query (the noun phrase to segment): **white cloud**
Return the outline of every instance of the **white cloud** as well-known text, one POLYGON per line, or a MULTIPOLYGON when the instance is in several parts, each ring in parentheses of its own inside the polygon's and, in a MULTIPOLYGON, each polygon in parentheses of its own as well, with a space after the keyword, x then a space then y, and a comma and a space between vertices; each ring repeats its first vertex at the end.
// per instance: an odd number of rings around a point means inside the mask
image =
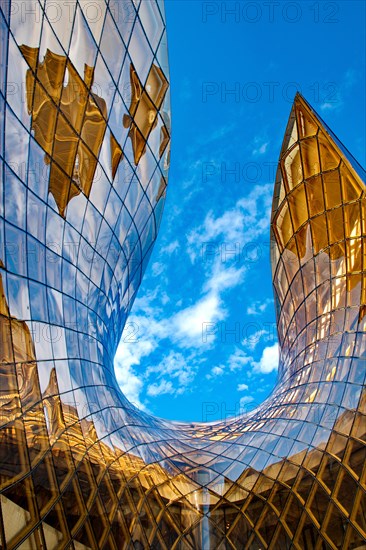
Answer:
MULTIPOLYGON (((262 337, 266 336, 268 340, 268 331, 264 329, 260 329, 252 333, 248 334, 242 341, 242 345, 252 351, 254 350, 262 338, 262 337)), ((255 328, 251 326, 253 325, 249 325, 250 328, 255 328)), ((247 329, 247 334, 249 331, 247 327, 247 329)))
POLYGON ((246 384, 238 384, 237 389, 237 391, 245 391, 249 389, 248 385, 246 384))
POLYGON ((342 103, 340 101, 336 101, 334 102, 325 102, 320 105, 320 110, 323 111, 328 111, 337 110, 341 108, 342 107, 342 103))
POLYGON ((216 377, 221 376, 224 374, 225 370, 225 366, 223 365, 218 365, 220 366, 216 366, 211 369, 210 374, 207 374, 206 377, 209 380, 216 377))
POLYGON ((184 393, 194 380, 199 363, 194 354, 186 359, 181 353, 177 352, 171 351, 159 364, 148 368, 146 372, 146 378, 153 376, 158 382, 148 385, 147 393, 151 396, 155 396, 164 393, 169 393, 175 395, 184 393))
POLYGON ((259 238, 267 235, 270 219, 273 189, 272 183, 267 185, 256 185, 247 197, 238 200, 234 207, 224 212, 221 216, 215 217, 212 211, 208 213, 203 224, 190 232, 187 237, 188 245, 188 253, 193 264, 200 256, 204 262, 213 257, 227 263, 229 258, 236 261, 241 259, 243 248, 246 244, 258 242, 259 238), (238 247, 239 255, 228 254, 227 250, 233 250, 238 247))
MULTIPOLYGON (((134 315, 129 318, 129 323, 135 323, 137 327, 137 339, 133 342, 123 337, 118 350, 115 363, 117 376, 122 389, 129 398, 137 404, 141 404, 141 397, 145 389, 148 396, 152 397, 164 394, 178 395, 186 391, 192 384, 201 363, 205 361, 203 354, 219 335, 219 330, 212 330, 204 342, 203 337, 203 327, 205 322, 214 328, 227 319, 228 313, 224 305, 223 294, 242 283, 247 270, 243 262, 233 262, 232 255, 228 254, 228 259, 219 253, 202 267, 202 275, 207 275, 197 299, 191 305, 184 300, 176 302, 176 311, 169 310, 170 316, 166 315, 164 305, 171 300, 162 290, 162 285, 156 286, 153 291, 136 300, 134 306, 134 315), (159 348, 164 340, 168 349, 172 350, 157 366, 147 365, 148 357, 159 348), (138 378, 137 367, 144 364, 143 373, 138 378)), ((216 217, 212 212, 207 215, 203 224, 192 231, 188 236, 188 252, 194 262, 204 243, 214 241, 219 238, 226 245, 225 252, 232 249, 233 243, 239 243, 241 247, 247 242, 267 238, 272 191, 272 185, 256 185, 247 197, 239 200, 233 208, 216 217)), ((221 376, 224 372, 239 370, 254 363, 253 358, 238 349, 229 359, 226 367, 218 365, 212 369, 207 377, 221 376)), ((173 254, 181 247, 177 239, 161 250, 165 254, 173 254)), ((156 261, 152 266, 152 272, 158 276, 164 268, 165 261, 156 261)))
POLYGON ((126 325, 121 341, 116 351, 115 361, 128 366, 139 365, 142 358, 149 355, 156 347, 155 342, 151 339, 142 336, 143 330, 144 318, 135 316, 126 325))
POLYGON ((211 371, 213 375, 219 376, 223 374, 224 372, 224 368, 220 366, 214 366, 211 371))
POLYGON ((259 362, 253 362, 252 365, 255 372, 263 373, 265 374, 269 373, 278 369, 279 355, 279 347, 277 342, 274 345, 267 347, 263 350, 261 358, 259 362))
POLYGON ((188 252, 193 263, 200 253, 204 261, 214 254, 221 257, 222 247, 216 245, 215 241, 220 237, 223 237, 222 242, 226 243, 235 244, 241 241, 243 235, 244 225, 244 218, 240 208, 236 207, 225 212, 222 216, 215 218, 211 210, 207 215, 203 224, 189 233, 187 237, 189 247, 188 252))
MULTIPOLYGON (((264 142, 259 146, 253 149, 252 154, 253 156, 257 156, 265 154, 267 150, 269 143, 270 142, 264 142)), ((259 143, 259 140, 258 141, 259 143)))
POLYGON ((154 397, 164 394, 171 394, 175 393, 172 382, 170 381, 163 380, 159 383, 160 384, 154 383, 148 386, 147 390, 147 394, 154 397))
POLYGON ((154 276, 158 276, 159 275, 164 271, 165 267, 165 266, 163 263, 159 262, 154 262, 152 265, 152 272, 154 276))
POLYGON ((228 362, 228 367, 230 371, 233 371, 240 370, 245 366, 249 364, 253 361, 252 357, 246 355, 246 353, 242 350, 237 348, 235 352, 229 357, 228 362))
POLYGON ((160 253, 163 254, 172 255, 180 246, 178 240, 174 240, 166 246, 161 249, 160 253))
MULTIPOLYGON (((218 262, 213 265, 211 275, 202 289, 203 294, 196 303, 180 310, 169 317, 164 317, 164 310, 152 305, 156 303, 157 296, 162 299, 161 289, 156 288, 154 292, 136 300, 134 308, 136 314, 130 317, 117 352, 115 364, 116 371, 120 372, 121 387, 124 392, 129 394, 135 403, 141 403, 140 395, 143 390, 144 384, 148 384, 150 376, 154 373, 159 378, 168 373, 168 378, 147 386, 147 395, 156 396, 165 393, 178 394, 183 393, 194 378, 200 361, 199 355, 202 350, 203 342, 205 351, 211 345, 217 334, 216 330, 209 330, 203 336, 204 328, 208 326, 215 328, 216 324, 226 318, 227 312, 223 306, 221 296, 222 292, 237 285, 242 280, 244 273, 244 268, 234 269, 218 262), (184 349, 191 348, 191 356, 195 354, 194 367, 188 365, 182 354, 171 352, 157 367, 148 367, 139 381, 131 367, 140 365, 151 353, 157 349, 161 341, 166 339, 184 349), (122 363, 125 369, 130 369, 127 374, 131 380, 128 384, 122 381, 127 377, 122 375, 121 368, 122 363)), ((218 376, 220 370, 215 370, 212 375, 218 376)))
POLYGON ((245 272, 245 268, 241 267, 237 268, 228 266, 217 259, 211 266, 210 275, 202 287, 203 295, 195 304, 184 309, 173 315, 168 324, 171 328, 172 334, 172 340, 184 347, 200 346, 204 343, 212 343, 216 336, 216 331, 211 329, 206 332, 206 328, 226 319, 228 313, 223 304, 221 294, 225 291, 235 287, 242 282, 245 272))
POLYGON ((213 268, 213 272, 211 277, 207 280, 204 286, 204 290, 215 294, 219 294, 225 290, 232 288, 238 285, 243 279, 245 268, 241 267, 237 269, 233 267, 227 267, 224 262, 216 261, 213 268))
POLYGON ((247 307, 247 314, 250 315, 259 315, 264 312, 267 308, 269 304, 273 303, 273 299, 266 299, 264 302, 258 301, 253 302, 252 304, 247 307))
POLYGON ((328 89, 325 95, 329 99, 320 104, 320 111, 340 111, 344 108, 345 103, 350 96, 351 91, 356 84, 357 86, 359 79, 359 74, 353 69, 348 69, 341 78, 341 79, 337 86, 336 83, 329 83, 328 89))
POLYGON ((154 299, 154 295, 148 295, 140 299, 137 299, 135 303, 138 312, 143 311, 147 314, 135 315, 131 316, 126 325, 119 345, 116 354, 114 364, 116 377, 122 391, 129 400, 137 406, 143 409, 147 408, 141 401, 141 396, 144 386, 144 377, 132 368, 140 366, 142 361, 148 357, 158 346, 160 340, 164 334, 164 324, 158 322, 156 312, 150 305, 150 301, 154 299))
POLYGON ((180 311, 171 319, 170 323, 173 328, 172 335, 173 339, 178 340, 185 347, 190 347, 195 343, 197 344, 202 343, 202 336, 204 323, 214 323, 221 319, 224 315, 224 311, 221 306, 219 297, 215 294, 211 293, 201 299, 195 304, 180 311))

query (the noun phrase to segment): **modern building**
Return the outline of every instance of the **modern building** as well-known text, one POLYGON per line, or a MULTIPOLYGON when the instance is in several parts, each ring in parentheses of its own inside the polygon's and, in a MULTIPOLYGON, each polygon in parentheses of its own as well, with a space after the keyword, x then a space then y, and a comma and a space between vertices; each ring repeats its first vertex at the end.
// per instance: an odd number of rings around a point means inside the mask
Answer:
POLYGON ((183 424, 158 419, 136 409, 121 393, 114 374, 113 358, 157 235, 162 214, 169 163, 169 82, 163 0, 86 1, 53 2, 1 1, 0 258, 0 549, 105 549, 225 550, 254 549, 366 549, 366 395, 365 391, 366 305, 366 200, 364 171, 301 96, 296 96, 283 142, 275 186, 271 227, 273 279, 281 354, 278 382, 271 396, 252 413, 224 422, 183 424))

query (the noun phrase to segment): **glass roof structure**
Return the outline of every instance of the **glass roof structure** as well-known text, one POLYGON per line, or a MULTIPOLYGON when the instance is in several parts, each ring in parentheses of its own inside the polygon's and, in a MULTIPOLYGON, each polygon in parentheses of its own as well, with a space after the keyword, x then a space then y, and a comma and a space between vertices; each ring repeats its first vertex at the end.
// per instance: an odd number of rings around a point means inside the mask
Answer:
POLYGON ((279 380, 271 396, 251 413, 222 422, 185 424, 152 417, 130 404, 118 387, 113 366, 115 352, 158 233, 164 204, 169 164, 170 117, 166 35, 163 0, 75 1, 51 5, 41 1, 1 2, 0 151, 0 548, 5 549, 162 549, 166 550, 309 549, 366 549, 365 357, 366 353, 366 174, 300 94, 295 98, 282 146, 275 185, 271 226, 271 256, 280 350, 279 380))

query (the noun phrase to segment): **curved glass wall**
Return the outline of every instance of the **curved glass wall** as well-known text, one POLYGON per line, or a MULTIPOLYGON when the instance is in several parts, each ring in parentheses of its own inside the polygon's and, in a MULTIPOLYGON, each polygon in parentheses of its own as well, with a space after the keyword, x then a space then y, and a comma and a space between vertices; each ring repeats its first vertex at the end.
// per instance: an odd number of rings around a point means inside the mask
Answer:
POLYGON ((75 1, 59 4, 41 1, 1 2, 1 53, 0 320, 0 544, 3 549, 198 549, 364 548, 366 539, 365 434, 366 213, 364 172, 300 95, 295 99, 282 148, 275 187, 272 220, 272 266, 281 352, 278 384, 270 397, 252 413, 226 422, 183 424, 155 418, 134 408, 120 392, 113 369, 113 357, 158 232, 165 196, 169 158, 170 114, 166 38, 162 0, 75 1))

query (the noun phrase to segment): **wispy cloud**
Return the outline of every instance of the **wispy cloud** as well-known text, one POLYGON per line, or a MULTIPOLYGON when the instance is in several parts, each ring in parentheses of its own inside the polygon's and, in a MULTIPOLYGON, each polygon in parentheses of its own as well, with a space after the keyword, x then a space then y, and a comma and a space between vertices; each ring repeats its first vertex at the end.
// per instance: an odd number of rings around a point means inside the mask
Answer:
POLYGON ((268 298, 263 301, 257 300, 251 303, 247 308, 247 314, 250 315, 257 316, 265 312, 268 306, 273 303, 273 299, 268 298))
POLYGON ((150 383, 147 388, 147 394, 150 396, 155 396, 163 394, 167 394, 178 395, 183 393, 189 388, 192 381, 194 380, 199 363, 194 361, 195 357, 193 353, 190 357, 186 357, 181 353, 171 351, 158 365, 147 368, 146 377, 148 378, 152 376, 157 382, 150 383))
POLYGON ((158 275, 162 274, 165 268, 165 264, 161 262, 154 262, 152 265, 152 271, 154 276, 158 276, 158 275))
POLYGON ((159 383, 154 383, 149 385, 147 389, 147 394, 150 396, 156 397, 156 396, 164 394, 174 394, 175 390, 171 381, 163 380, 159 383))
POLYGON ((243 266, 237 267, 228 265, 218 259, 213 263, 212 274, 205 283, 203 289, 210 294, 218 296, 226 290, 237 287, 235 286, 242 282, 245 271, 245 267, 243 266))
POLYGON ((206 145, 204 146, 211 145, 215 142, 221 141, 233 132, 234 132, 237 126, 235 122, 233 122, 217 127, 213 131, 205 133, 204 137, 196 139, 196 145, 206 145))
POLYGON ((175 240, 163 247, 161 249, 160 253, 163 254, 172 255, 175 251, 179 249, 180 245, 178 241, 179 240, 175 240))
MULTIPOLYGON (((245 267, 241 266, 237 268, 233 266, 228 266, 216 259, 208 269, 208 276, 202 287, 201 297, 192 305, 182 309, 171 316, 167 323, 170 328, 170 338, 176 343, 185 348, 190 347, 202 347, 204 326, 211 325, 224 320, 227 318, 228 312, 224 305, 223 296, 224 292, 237 286, 243 281, 245 273, 245 267)), ((210 333, 204 343, 212 342, 216 337, 215 331, 210 333)))
POLYGON ((180 311, 171 318, 171 326, 174 327, 172 336, 175 341, 179 341, 185 347, 192 347, 198 338, 198 344, 202 344, 202 329, 203 323, 214 323, 225 317, 225 311, 222 307, 218 296, 214 293, 211 293, 199 300, 195 304, 180 311))
POLYGON ((241 370, 246 366, 251 364, 253 360, 253 358, 252 357, 247 355, 242 349, 237 348, 233 354, 229 356, 228 362, 228 366, 230 371, 234 371, 241 370))
MULTIPOLYGON (((203 285, 201 295, 196 302, 167 316, 164 308, 160 307, 158 297, 163 301, 164 295, 157 286, 155 292, 135 301, 135 314, 130 317, 130 326, 133 330, 135 338, 131 342, 130 331, 125 331, 128 336, 123 338, 116 355, 116 373, 122 389, 129 399, 139 406, 144 406, 141 396, 145 388, 147 397, 154 397, 164 394, 179 395, 185 392, 196 377, 200 364, 204 361, 203 357, 217 336, 216 332, 209 333, 203 345, 203 328, 205 324, 214 325, 227 317, 227 311, 223 304, 222 294, 240 283, 244 276, 244 268, 228 267, 219 262, 215 262, 210 271, 210 275, 203 285), (164 349, 172 349, 157 365, 151 365, 153 354, 164 341, 164 349), (136 369, 149 361, 150 365, 141 372, 139 378, 136 369)), ((211 370, 211 376, 218 376, 224 372, 223 366, 217 366, 211 370)))
POLYGON ((276 341, 272 346, 268 346, 263 349, 262 354, 259 361, 255 361, 252 355, 250 355, 244 350, 238 347, 228 360, 228 366, 230 371, 241 371, 245 369, 248 376, 261 374, 267 374, 278 369, 279 351, 278 343, 276 341))
POLYGON ((252 156, 257 157, 263 155, 267 152, 268 144, 269 146, 269 141, 264 141, 263 139, 259 138, 255 138, 254 143, 254 147, 252 151, 252 156))
POLYGON ((209 374, 206 375, 206 378, 209 380, 216 377, 221 376, 225 373, 225 367, 224 365, 220 365, 212 368, 209 374))
POLYGON ((327 111, 338 110, 341 108, 343 104, 339 101, 335 102, 323 102, 320 106, 320 110, 323 111, 327 111))
POLYGON ((256 241, 260 237, 268 232, 272 199, 273 188, 271 184, 256 185, 249 194, 248 196, 237 201, 234 207, 226 211, 220 216, 214 216, 212 211, 207 214, 203 224, 192 230, 187 236, 188 246, 188 252, 193 263, 203 254, 207 253, 207 247, 218 243, 225 246, 222 248, 211 249, 218 255, 224 251, 226 260, 227 254, 227 246, 239 245, 239 253, 245 244, 256 241))
POLYGON ((359 73, 350 67, 337 82, 330 82, 325 86, 325 90, 322 92, 323 98, 319 108, 321 112, 342 111, 349 97, 350 93, 357 84, 359 80, 359 73))
MULTIPOLYGON (((155 283, 154 289, 135 301, 133 312, 128 321, 138 328, 135 341, 123 338, 116 356, 116 373, 122 389, 131 401, 147 408, 151 400, 161 395, 179 396, 192 389, 197 381, 201 366, 207 362, 207 352, 219 343, 220 330, 212 330, 203 338, 204 326, 208 324, 214 327, 228 318, 229 312, 225 304, 228 293, 243 284, 248 267, 232 255, 224 256, 220 252, 208 261, 202 256, 202 246, 208 242, 222 242, 226 244, 225 252, 232 248, 232 243, 240 243, 240 248, 249 242, 267 239, 272 190, 272 185, 256 185, 247 196, 241 198, 232 207, 218 215, 210 212, 203 221, 188 233, 186 246, 176 239, 162 247, 151 267, 150 276, 155 283), (185 256, 190 270, 194 264, 194 276, 190 275, 193 284, 198 285, 192 295, 188 292, 177 293, 173 303, 167 287, 167 257, 176 254, 178 249, 183 266, 185 256)), ((247 345, 247 354, 239 349, 227 356, 228 360, 223 364, 225 353, 221 353, 220 363, 213 366, 205 378, 210 380, 244 368, 253 370, 254 359, 251 354, 255 347, 247 345)))

